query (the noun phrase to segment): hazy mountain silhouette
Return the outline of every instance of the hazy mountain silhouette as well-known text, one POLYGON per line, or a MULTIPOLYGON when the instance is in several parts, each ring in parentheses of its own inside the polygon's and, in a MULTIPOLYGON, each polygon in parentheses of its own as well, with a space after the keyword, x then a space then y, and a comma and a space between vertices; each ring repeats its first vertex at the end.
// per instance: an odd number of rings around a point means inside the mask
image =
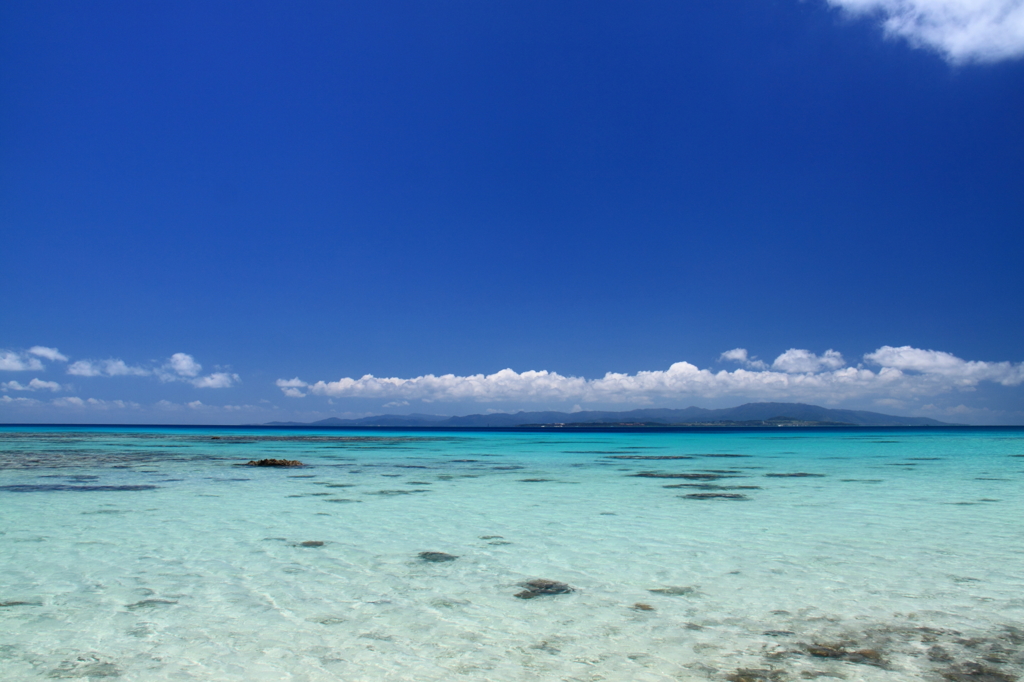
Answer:
POLYGON ((939 426, 947 424, 930 418, 897 416, 867 411, 836 409, 797 403, 748 403, 734 408, 708 409, 693 407, 682 409, 652 408, 627 411, 582 411, 569 413, 553 411, 477 414, 451 417, 421 414, 372 416, 356 419, 330 418, 310 423, 288 422, 271 422, 270 425, 295 425, 348 427, 371 426, 415 427, 508 427, 558 424, 591 425, 639 424, 652 426, 687 425, 742 425, 746 426, 787 424, 804 425, 905 426, 939 426))

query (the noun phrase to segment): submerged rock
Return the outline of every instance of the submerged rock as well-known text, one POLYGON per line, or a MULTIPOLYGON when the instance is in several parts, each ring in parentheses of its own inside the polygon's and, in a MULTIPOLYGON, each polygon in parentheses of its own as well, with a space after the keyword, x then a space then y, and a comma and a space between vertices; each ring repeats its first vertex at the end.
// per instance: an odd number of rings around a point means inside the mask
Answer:
POLYGON ((782 679, 783 671, 772 669, 758 669, 740 668, 735 672, 725 677, 730 682, 776 682, 782 679))
POLYGON ((631 609, 638 611, 653 611, 656 609, 651 605, 646 603, 638 602, 632 605, 631 609))
POLYGON ((690 460, 694 458, 693 456, 685 455, 659 455, 655 456, 639 455, 610 455, 608 459, 625 460, 690 460))
POLYGON ((705 457, 724 458, 746 458, 753 457, 752 455, 744 454, 721 454, 716 453, 712 454, 704 454, 699 456, 705 457))
POLYGON ((302 462, 295 460, 273 459, 262 459, 258 460, 251 460, 244 465, 248 466, 269 467, 299 467, 304 466, 302 462))
POLYGON ((130 610, 134 610, 146 608, 154 608, 167 605, 177 604, 178 602, 174 600, 156 599, 147 599, 128 605, 125 607, 130 610))
POLYGON ((679 483, 677 484, 670 484, 662 486, 663 488, 670 489, 692 488, 702 490, 758 490, 763 489, 759 486, 753 486, 747 485, 739 486, 723 485, 712 483, 679 483))
POLYGON ((436 563, 453 561, 460 557, 442 552, 425 551, 418 554, 419 559, 425 562, 436 563))
POLYGON ((805 646, 809 655, 816 657, 837 659, 855 663, 861 663, 873 665, 884 665, 884 661, 880 652, 874 649, 848 650, 840 645, 831 645, 814 644, 805 646))
POLYGON ((642 472, 630 475, 634 477, 655 478, 686 479, 691 480, 717 480, 728 475, 723 474, 703 473, 671 473, 649 472, 642 472))
POLYGON ((737 493, 691 493, 680 497, 688 499, 697 499, 701 500, 714 499, 746 500, 750 499, 745 495, 737 493))
POLYGON ((941 672, 942 677, 953 682, 1016 682, 1017 677, 975 662, 967 662, 955 665, 941 672))
POLYGON ((55 669, 49 672, 47 677, 56 679, 107 678, 120 677, 122 673, 115 663, 100 658, 92 655, 82 655, 73 660, 65 660, 55 669))
POLYGON ((695 594, 697 591, 695 587, 689 586, 666 586, 668 587, 652 588, 647 591, 652 593, 675 596, 688 595, 695 594))
POLYGON ((824 474, 798 472, 796 473, 771 473, 765 474, 765 477, 780 478, 795 478, 818 477, 824 477, 824 474))
POLYGON ((299 546, 304 547, 322 547, 325 543, 322 541, 304 541, 300 543, 299 542, 299 546))
POLYGON ((522 599, 530 599, 541 596, 553 595, 571 593, 574 589, 565 583, 543 579, 535 579, 521 584, 526 589, 514 595, 516 597, 522 599))

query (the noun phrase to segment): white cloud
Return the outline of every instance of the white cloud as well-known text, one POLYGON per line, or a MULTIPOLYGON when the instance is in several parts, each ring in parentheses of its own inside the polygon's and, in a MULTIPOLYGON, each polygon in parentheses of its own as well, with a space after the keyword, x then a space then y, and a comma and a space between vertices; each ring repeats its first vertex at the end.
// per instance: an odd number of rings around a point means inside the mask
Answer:
POLYGON ((199 377, 190 381, 196 388, 226 388, 241 380, 237 374, 231 374, 220 372, 216 372, 204 377, 199 377))
POLYGON ((775 359, 771 369, 788 373, 813 373, 825 369, 839 369, 846 364, 841 354, 833 350, 828 350, 820 357, 807 350, 799 349, 789 349, 775 359))
POLYGON ((202 366, 194 360, 193 356, 188 354, 179 352, 172 355, 166 366, 182 377, 196 377, 202 369, 202 366))
POLYGON ((865 361, 879 368, 847 367, 839 353, 831 349, 820 356, 804 349, 791 349, 780 355, 769 369, 712 372, 685 362, 675 363, 666 370, 643 371, 632 374, 608 373, 599 379, 565 376, 549 371, 516 372, 510 368, 488 375, 427 375, 411 378, 380 378, 370 375, 309 384, 299 379, 278 380, 277 385, 288 396, 304 387, 310 394, 331 397, 460 402, 464 401, 487 402, 507 401, 532 402, 651 403, 656 400, 694 397, 699 398, 739 397, 756 400, 821 400, 833 402, 857 398, 900 399, 933 395, 954 390, 970 390, 983 380, 1013 386, 1024 383, 1023 363, 965 361, 947 353, 886 346, 864 356, 865 361))
POLYGON ((144 376, 149 375, 150 371, 138 366, 130 366, 122 360, 113 358, 105 360, 79 360, 69 365, 66 372, 71 375, 87 377, 104 376, 144 376))
POLYGON ((41 346, 34 346, 27 351, 33 355, 38 356, 53 361, 67 362, 68 358, 59 352, 58 349, 41 346))
POLYGON ((33 391, 42 390, 61 391, 61 386, 57 382, 41 380, 37 378, 33 378, 27 385, 23 385, 16 381, 11 381, 1 384, 0 387, 4 391, 14 390, 15 391, 33 391))
POLYGON ((730 361, 745 364, 748 360, 748 351, 744 348, 736 348, 722 353, 719 358, 720 361, 730 361))
POLYGON ((1024 383, 1024 364, 1014 365, 1008 362, 995 362, 965 361, 947 352, 919 349, 908 346, 896 347, 884 346, 875 352, 865 355, 865 359, 871 363, 906 371, 916 372, 944 377, 966 387, 974 386, 981 381, 990 381, 999 383, 1005 386, 1015 386, 1024 383))
POLYGON ((226 404, 222 406, 213 405, 209 405, 199 400, 196 400, 184 403, 176 403, 166 400, 160 400, 153 406, 157 409, 167 411, 181 411, 187 409, 209 413, 222 412, 237 412, 258 411, 265 412, 268 408, 264 406, 259 406, 247 404, 241 405, 226 404))
POLYGON ((36 358, 12 351, 4 350, 0 352, 0 370, 13 371, 39 371, 44 369, 42 363, 36 358))
POLYGON ((928 48, 940 52, 949 62, 992 62, 1024 56, 1024 3, 1020 0, 826 0, 830 5, 841 8, 854 16, 878 17, 886 35, 906 39, 912 46, 928 48))
POLYGON ((0 396, 0 403, 7 404, 14 404, 24 406, 33 405, 37 405, 40 401, 31 398, 19 397, 13 398, 8 395, 0 396))
POLYGON ((81 360, 73 363, 67 368, 67 373, 71 375, 91 377, 92 376, 98 376, 103 374, 102 369, 98 364, 87 360, 81 360))
POLYGON ((738 363, 752 369, 765 369, 769 366, 763 361, 756 359, 756 356, 748 356, 748 351, 744 348, 736 348, 722 353, 719 358, 719 362, 728 361, 738 363))
POLYGON ((57 382, 41 380, 37 378, 33 378, 29 383, 29 390, 48 390, 56 392, 61 391, 61 386, 57 382))
POLYGON ((131 401, 115 400, 104 400, 93 398, 84 399, 75 396, 52 399, 51 404, 57 407, 85 409, 83 408, 88 408, 101 410, 118 409, 136 409, 141 408, 139 404, 131 401))
POLYGON ((215 372, 205 376, 198 376, 202 369, 202 365, 195 361, 194 357, 186 353, 174 353, 156 373, 162 381, 185 381, 198 388, 227 388, 240 381, 239 375, 225 372, 215 372))
POLYGON ((409 405, 409 402, 405 400, 400 400, 396 401, 393 401, 386 403, 381 407, 385 408, 392 408, 403 407, 409 405))
POLYGON ((280 379, 275 382, 278 387, 281 388, 284 395, 288 397, 299 398, 305 397, 306 394, 301 391, 300 389, 307 387, 307 383, 297 378, 288 380, 280 379))

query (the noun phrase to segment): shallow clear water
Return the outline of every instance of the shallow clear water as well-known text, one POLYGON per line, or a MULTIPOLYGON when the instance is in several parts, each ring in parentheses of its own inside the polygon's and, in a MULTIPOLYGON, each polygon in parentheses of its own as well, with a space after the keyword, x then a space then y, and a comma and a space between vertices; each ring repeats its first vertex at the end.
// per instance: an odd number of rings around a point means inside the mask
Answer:
POLYGON ((1024 431, 1000 429, 605 433, 379 432, 201 429, 23 428, 0 428, 0 679, 251 680, 796 680, 820 677, 859 680, 1012 680, 1024 672, 1024 431), (574 592, 520 600, 523 582, 540 578, 566 582, 574 592), (302 460, 302 469, 239 466, 264 457, 302 460), (444 552, 459 558, 440 562, 423 561, 419 552, 444 552))

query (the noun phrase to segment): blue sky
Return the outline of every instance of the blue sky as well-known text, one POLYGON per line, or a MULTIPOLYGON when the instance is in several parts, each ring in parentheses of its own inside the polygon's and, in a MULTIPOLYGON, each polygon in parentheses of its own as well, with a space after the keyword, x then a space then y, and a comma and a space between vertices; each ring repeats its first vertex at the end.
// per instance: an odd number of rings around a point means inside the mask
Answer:
POLYGON ((545 2, 226 3, 7 2, 0 6, 0 402, 0 422, 243 423, 389 412, 464 414, 488 410, 724 406, 755 400, 794 400, 975 423, 1024 423, 1024 268, 1024 8, 1009 0, 732 0, 709 2, 545 2))

